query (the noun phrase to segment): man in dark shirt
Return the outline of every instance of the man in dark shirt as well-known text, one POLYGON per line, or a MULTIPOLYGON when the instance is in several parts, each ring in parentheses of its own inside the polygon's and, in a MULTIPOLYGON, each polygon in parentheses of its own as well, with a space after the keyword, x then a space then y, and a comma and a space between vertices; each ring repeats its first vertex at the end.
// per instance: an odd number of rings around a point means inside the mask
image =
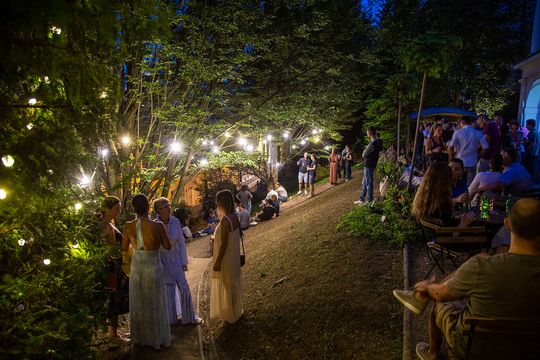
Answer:
POLYGON ((365 204, 367 195, 367 202, 373 202, 373 186, 375 169, 379 158, 379 154, 383 147, 382 140, 378 138, 375 128, 369 127, 367 130, 367 135, 371 141, 363 152, 362 157, 364 161, 364 172, 362 184, 362 189, 359 200, 353 202, 358 205, 365 204))
POLYGON ((272 219, 272 218, 277 212, 276 208, 271 205, 266 201, 261 202, 262 210, 262 211, 258 213, 254 219, 252 220, 257 221, 266 221, 272 219))
POLYGON ((300 195, 302 192, 302 185, 305 184, 304 190, 304 194, 307 194, 308 182, 308 174, 307 167, 310 165, 311 161, 309 158, 309 154, 305 151, 304 156, 304 157, 298 160, 297 163, 298 168, 299 166, 298 179, 298 189, 299 189, 297 194, 300 195))
POLYGON ((489 165, 490 161, 499 151, 500 140, 501 136, 499 128, 495 122, 490 119, 485 115, 480 115, 477 120, 478 125, 482 129, 484 136, 489 144, 489 148, 485 150, 480 154, 480 158, 477 164, 477 173, 484 172, 489 170, 489 165))

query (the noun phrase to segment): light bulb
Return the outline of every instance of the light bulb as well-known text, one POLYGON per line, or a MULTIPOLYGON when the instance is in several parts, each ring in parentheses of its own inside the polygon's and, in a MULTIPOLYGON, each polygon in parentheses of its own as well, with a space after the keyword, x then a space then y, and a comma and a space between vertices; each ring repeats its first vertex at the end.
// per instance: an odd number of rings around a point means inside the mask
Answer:
POLYGON ((212 140, 208 143, 212 146, 215 144, 213 140, 212 140))
POLYGON ((73 244, 72 243, 72 248, 77 249, 79 246, 79 244, 77 243, 73 244))
POLYGON ((267 140, 265 138, 262 142, 263 144, 267 144, 267 140))
POLYGON ((318 133, 318 130, 314 129, 312 130, 312 134, 314 134, 314 135, 318 133))
POLYGON ((77 211, 81 210, 83 206, 82 203, 78 202, 74 204, 74 207, 76 211, 77 211))
POLYGON ((283 133, 283 137, 284 139, 288 139, 290 135, 288 132, 284 132, 286 133, 283 133))
POLYGON ((248 152, 252 152, 254 150, 254 146, 251 144, 247 144, 246 147, 246 151, 248 152))
POLYGON ((101 156, 105 158, 108 155, 109 151, 108 149, 104 148, 105 149, 101 149, 100 154, 101 152, 101 156))
POLYGON ((297 145, 292 145, 292 149, 296 149, 297 147, 297 145))
POLYGON ((6 199, 7 195, 7 193, 4 189, 0 188, 0 200, 2 200, 6 199))
POLYGON ((203 166, 209 165, 208 164, 208 160, 205 158, 204 158, 200 160, 200 164, 203 166))
POLYGON ((29 104, 31 105, 35 105, 37 102, 38 101, 34 98, 30 98, 28 101, 29 104))
POLYGON ((205 147, 208 143, 208 141, 207 140, 203 140, 202 143, 205 147))
POLYGON ((232 136, 231 135, 229 132, 225 132, 224 135, 224 136, 228 138, 232 136))
POLYGON ((52 32, 58 35, 61 34, 61 30, 62 31, 59 27, 53 26, 51 28, 51 32, 52 32))
POLYGON ((28 123, 26 126, 27 129, 30 130, 32 129, 34 125, 32 124, 34 123, 28 123))
POLYGON ((23 246, 25 245, 26 241, 24 239, 20 238, 18 241, 18 245, 22 247, 23 246))
POLYGON ((278 161, 275 165, 276 167, 280 167, 281 165, 280 161, 279 163, 278 161))
POLYGON ((301 143, 301 145, 306 145, 307 141, 306 140, 302 140, 301 143))
POLYGON ((174 153, 178 153, 182 151, 182 145, 178 142, 174 142, 170 144, 170 151, 174 153))
POLYGON ((329 149, 330 151, 330 146, 325 146, 324 149, 328 151, 329 149))
POLYGON ((44 78, 43 79, 46 84, 49 84, 50 82, 50 80, 48 76, 44 76, 44 78))
POLYGON ((247 144, 247 139, 242 137, 239 137, 238 140, 238 144, 244 146, 248 145, 247 144))
POLYGON ((130 144, 131 140, 129 136, 127 135, 123 135, 125 136, 122 136, 120 140, 121 140, 121 142, 124 146, 128 146, 130 144))
POLYGON ((216 146, 215 145, 212 149, 212 152, 217 154, 218 153, 220 152, 219 148, 216 146))
POLYGON ((5 167, 9 167, 13 166, 14 162, 15 162, 14 158, 10 155, 7 155, 2 157, 2 161, 5 167))
POLYGON ((79 185, 82 186, 86 186, 90 184, 91 180, 87 175, 83 174, 79 180, 79 185))
POLYGON ((51 260, 47 258, 43 260, 43 263, 48 266, 49 264, 50 266, 51 260))
POLYGON ((269 133, 266 137, 267 140, 270 141, 272 140, 273 136, 270 134, 269 133))
POLYGON ((102 91, 99 96, 100 99, 104 99, 108 97, 108 95, 106 91, 102 91))

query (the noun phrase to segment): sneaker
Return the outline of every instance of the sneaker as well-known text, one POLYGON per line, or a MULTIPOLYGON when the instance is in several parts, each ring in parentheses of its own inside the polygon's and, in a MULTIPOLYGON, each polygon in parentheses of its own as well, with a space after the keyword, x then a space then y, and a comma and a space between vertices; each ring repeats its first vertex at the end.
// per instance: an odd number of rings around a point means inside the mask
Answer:
POLYGON ((297 195, 303 194, 302 193, 301 189, 300 191, 297 192, 297 195))
POLYGON ((424 342, 419 342, 416 346, 416 353, 420 360, 429 360, 433 359, 429 356, 429 344, 428 344, 424 342))
POLYGON ((358 200, 353 202, 355 203, 353 204, 360 205, 365 205, 367 202, 363 200, 358 200))
POLYGON ((304 194, 307 195, 307 190, 304 190, 304 194))
POLYGON ((428 301, 426 300, 418 300, 414 294, 413 290, 406 291, 404 290, 393 290, 393 295, 407 308, 416 315, 421 315, 425 309, 427 305, 428 301))

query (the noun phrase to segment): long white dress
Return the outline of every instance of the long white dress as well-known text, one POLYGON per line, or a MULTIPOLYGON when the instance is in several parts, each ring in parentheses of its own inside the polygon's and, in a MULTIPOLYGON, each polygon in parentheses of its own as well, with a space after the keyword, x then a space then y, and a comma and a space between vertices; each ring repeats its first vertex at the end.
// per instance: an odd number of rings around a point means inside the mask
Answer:
POLYGON ((181 324, 194 324, 196 321, 196 316, 193 307, 192 297, 188 283, 184 273, 183 266, 188 264, 185 241, 180 221, 176 218, 171 216, 167 228, 167 232, 172 246, 171 250, 160 249, 161 261, 167 301, 167 310, 170 324, 175 324, 179 315, 181 315, 181 324))
MULTIPOLYGON (((212 271, 212 280, 210 304, 210 319, 218 319, 230 323, 234 323, 239 320, 243 313, 242 300, 242 288, 240 258, 240 230, 239 228, 227 234, 228 242, 221 264, 221 271, 212 271)), ((218 256, 221 245, 221 234, 222 228, 220 222, 215 231, 215 238, 213 252, 214 256, 218 256)), ((231 221, 226 216, 221 221, 231 221)), ((231 222, 231 229, 233 227, 231 222)))
POLYGON ((167 313, 165 291, 159 250, 141 250, 144 246, 141 223, 140 217, 136 222, 137 244, 137 248, 134 252, 131 265, 129 292, 131 339, 132 344, 148 345, 158 349, 162 345, 166 347, 170 346, 171 339, 169 321, 167 313))

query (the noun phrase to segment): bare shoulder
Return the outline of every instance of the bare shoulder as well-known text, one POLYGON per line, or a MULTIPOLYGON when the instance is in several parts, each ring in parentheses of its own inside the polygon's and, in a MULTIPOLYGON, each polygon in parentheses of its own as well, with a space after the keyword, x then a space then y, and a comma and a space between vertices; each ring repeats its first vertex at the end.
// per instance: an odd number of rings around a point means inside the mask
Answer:
POLYGON ((232 229, 232 225, 230 219, 224 216, 224 218, 223 216, 220 222, 220 225, 222 229, 225 233, 230 232, 232 229))

